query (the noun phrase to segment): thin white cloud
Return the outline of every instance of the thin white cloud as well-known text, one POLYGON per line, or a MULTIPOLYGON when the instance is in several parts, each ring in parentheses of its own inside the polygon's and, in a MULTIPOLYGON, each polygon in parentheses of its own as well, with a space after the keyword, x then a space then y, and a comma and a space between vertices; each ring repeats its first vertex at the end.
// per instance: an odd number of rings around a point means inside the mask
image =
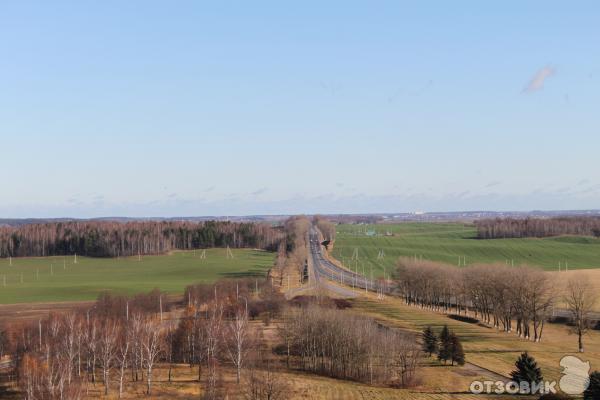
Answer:
POLYGON ((489 182, 486 186, 485 184, 485 188, 489 188, 500 185, 502 182, 497 180, 495 181, 493 181, 489 182))
POLYGON ((556 70, 550 66, 546 66, 537 71, 526 86, 522 92, 529 93, 541 90, 544 87, 545 81, 556 73, 556 70))

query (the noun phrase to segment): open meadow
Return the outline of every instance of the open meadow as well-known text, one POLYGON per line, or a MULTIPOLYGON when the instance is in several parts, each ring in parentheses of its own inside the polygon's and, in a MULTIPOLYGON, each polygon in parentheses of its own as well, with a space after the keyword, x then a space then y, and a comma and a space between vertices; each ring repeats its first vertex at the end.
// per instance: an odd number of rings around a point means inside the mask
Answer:
POLYGON ((186 286, 195 283, 211 283, 221 278, 263 276, 273 264, 275 254, 266 251, 246 249, 232 249, 233 258, 227 256, 227 249, 207 249, 203 259, 202 254, 203 250, 191 251, 175 251, 166 255, 119 258, 97 258, 77 257, 77 264, 74 257, 52 257, 0 259, 0 304, 43 302, 83 301, 94 300, 103 291, 130 295, 151 290, 157 288, 170 294, 181 294, 186 286))
POLYGON ((372 267, 374 276, 382 276, 385 269, 388 273, 394 268, 399 257, 417 257, 457 265, 471 264, 478 263, 507 263, 511 265, 525 265, 538 266, 550 271, 557 271, 560 261, 562 269, 567 263, 569 270, 600 268, 600 239, 589 237, 563 236, 546 238, 493 239, 481 240, 476 238, 476 231, 473 226, 460 223, 401 223, 368 225, 362 224, 341 224, 336 227, 337 233, 332 255, 349 268, 369 273, 372 267))

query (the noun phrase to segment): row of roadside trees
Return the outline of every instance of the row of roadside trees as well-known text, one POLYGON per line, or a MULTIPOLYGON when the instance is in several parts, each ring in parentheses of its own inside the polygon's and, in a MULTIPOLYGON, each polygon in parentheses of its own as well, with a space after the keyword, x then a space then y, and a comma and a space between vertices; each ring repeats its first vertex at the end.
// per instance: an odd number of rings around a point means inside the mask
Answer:
POLYGON ((528 267, 511 267, 504 265, 477 265, 461 268, 431 261, 402 258, 398 261, 397 278, 397 289, 407 304, 444 312, 453 312, 460 315, 471 315, 496 328, 508 332, 515 332, 521 337, 536 341, 542 341, 544 325, 555 313, 558 308, 562 306, 572 321, 572 327, 578 338, 578 351, 584 352, 583 337, 590 328, 592 312, 598 301, 598 294, 588 281, 575 277, 566 283, 555 281, 550 275, 539 269, 528 267))

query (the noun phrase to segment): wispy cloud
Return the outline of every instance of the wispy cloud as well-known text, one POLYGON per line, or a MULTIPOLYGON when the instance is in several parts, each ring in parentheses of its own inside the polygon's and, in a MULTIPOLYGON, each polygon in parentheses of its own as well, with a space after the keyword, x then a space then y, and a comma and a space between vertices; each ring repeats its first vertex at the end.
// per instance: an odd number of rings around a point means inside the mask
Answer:
POLYGON ((485 188, 489 188, 500 185, 502 182, 497 180, 495 181, 489 182, 486 186, 485 184, 485 188))
POLYGON ((263 194, 268 191, 268 189, 267 187, 263 187, 253 192, 251 192, 251 195, 256 196, 263 194))
POLYGON ((524 93, 530 93, 535 92, 540 90, 544 87, 545 81, 556 73, 556 69, 550 66, 545 66, 536 72, 534 76, 531 79, 523 90, 524 93))

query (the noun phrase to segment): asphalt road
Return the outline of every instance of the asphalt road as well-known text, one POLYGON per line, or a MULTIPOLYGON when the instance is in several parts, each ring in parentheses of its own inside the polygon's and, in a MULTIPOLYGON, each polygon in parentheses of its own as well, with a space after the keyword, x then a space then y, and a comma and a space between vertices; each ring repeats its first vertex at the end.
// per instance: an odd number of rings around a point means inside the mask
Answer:
MULTIPOLYGON (((355 289, 362 289, 366 291, 378 291, 380 287, 377 281, 371 280, 366 277, 336 265, 324 257, 322 252, 321 237, 318 231, 315 227, 311 227, 309 234, 310 249, 309 272, 309 279, 311 271, 316 281, 321 285, 326 281, 332 281, 340 285, 355 289)), ((332 286, 338 289, 344 289, 344 291, 353 293, 356 298, 356 292, 352 290, 341 288, 340 286, 328 284, 330 288, 332 286)))

